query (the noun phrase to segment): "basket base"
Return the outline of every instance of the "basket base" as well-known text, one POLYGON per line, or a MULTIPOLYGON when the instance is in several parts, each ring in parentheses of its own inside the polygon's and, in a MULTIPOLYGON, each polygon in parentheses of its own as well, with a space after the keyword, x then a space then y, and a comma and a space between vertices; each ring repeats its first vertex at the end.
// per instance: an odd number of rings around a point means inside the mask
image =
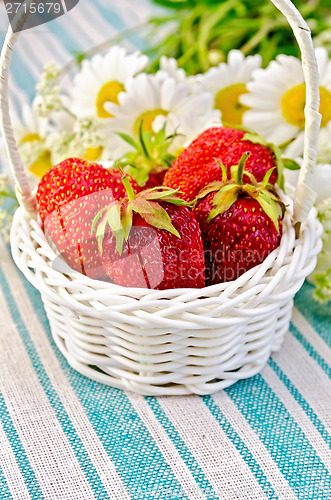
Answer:
MULTIPOLYGON (((288 330, 292 312, 293 300, 287 301, 279 308, 279 314, 274 321, 275 327, 272 334, 266 334, 255 343, 255 348, 241 357, 236 353, 226 362, 220 363, 219 367, 213 367, 213 375, 193 375, 185 377, 181 372, 165 372, 139 371, 128 370, 123 362, 121 367, 118 361, 116 369, 108 351, 106 359, 99 363, 97 357, 101 355, 95 352, 95 364, 90 364, 91 351, 100 349, 100 345, 109 345, 109 337, 102 340, 99 335, 97 339, 98 345, 93 348, 90 342, 84 346, 80 338, 79 344, 80 348, 79 353, 73 338, 75 334, 74 330, 68 329, 68 321, 74 319, 65 316, 55 317, 56 304, 52 307, 46 297, 43 302, 51 327, 52 335, 57 346, 72 368, 81 374, 91 379, 109 386, 129 391, 146 396, 187 395, 191 394, 202 395, 210 395, 232 385, 238 381, 256 375, 263 369, 272 353, 280 350, 285 334, 288 330), (170 380, 163 384, 158 381, 161 376, 170 380), (184 384, 178 381, 185 378, 191 380, 184 384), (239 364, 241 368, 230 368, 239 364), (155 376, 156 384, 151 381, 155 376)), ((150 370, 155 370, 155 365, 151 365, 150 370)), ((268 316, 268 323, 270 324, 271 315, 268 316)), ((78 315, 74 322, 80 321, 78 315)), ((196 367, 198 372, 201 367, 196 367)))

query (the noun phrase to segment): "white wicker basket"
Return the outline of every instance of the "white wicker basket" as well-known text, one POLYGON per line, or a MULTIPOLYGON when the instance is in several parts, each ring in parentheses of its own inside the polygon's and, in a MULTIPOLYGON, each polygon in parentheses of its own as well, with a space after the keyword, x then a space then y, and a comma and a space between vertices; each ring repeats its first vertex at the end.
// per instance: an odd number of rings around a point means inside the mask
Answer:
POLYGON ((285 218, 281 244, 263 263, 247 272, 235 281, 198 289, 178 289, 162 291, 120 287, 109 283, 94 280, 73 271, 67 273, 54 269, 55 254, 36 219, 36 203, 27 181, 14 138, 8 109, 8 76, 12 51, 18 35, 9 29, 1 55, 0 99, 3 131, 17 186, 17 191, 21 206, 15 216, 11 234, 12 254, 17 265, 31 283, 40 291, 56 344, 71 365, 82 374, 109 385, 147 395, 195 394, 210 394, 232 384, 240 379, 252 376, 261 370, 272 352, 279 349, 290 322, 294 295, 300 288, 305 278, 315 267, 317 255, 321 248, 321 228, 313 208, 314 194, 309 187, 316 164, 316 146, 320 123, 317 67, 309 29, 295 7, 287 0, 272 0, 288 19, 300 46, 307 89, 305 153, 293 204, 287 197, 289 207, 285 218))

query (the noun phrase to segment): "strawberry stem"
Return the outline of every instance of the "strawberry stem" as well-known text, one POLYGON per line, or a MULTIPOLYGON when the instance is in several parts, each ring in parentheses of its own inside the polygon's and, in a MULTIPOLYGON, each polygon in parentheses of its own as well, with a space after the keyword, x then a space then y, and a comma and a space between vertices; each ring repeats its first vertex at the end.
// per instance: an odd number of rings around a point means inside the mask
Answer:
POLYGON ((135 194, 129 179, 126 175, 123 169, 120 165, 121 164, 117 164, 117 166, 119 169, 122 175, 122 181, 125 188, 126 192, 128 196, 129 201, 134 201, 136 198, 135 194))
POLYGON ((247 160, 250 155, 250 152, 247 152, 243 154, 240 160, 238 165, 237 176, 237 181, 238 185, 242 186, 243 184, 243 180, 244 170, 245 164, 247 160))

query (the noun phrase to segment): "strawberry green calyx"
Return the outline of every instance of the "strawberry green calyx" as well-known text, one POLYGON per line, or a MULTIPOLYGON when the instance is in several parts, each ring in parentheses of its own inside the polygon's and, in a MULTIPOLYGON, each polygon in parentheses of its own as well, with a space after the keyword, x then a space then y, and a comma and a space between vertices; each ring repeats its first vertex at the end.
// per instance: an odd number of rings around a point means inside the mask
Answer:
POLYGON ((143 127, 143 121, 140 121, 137 140, 135 140, 127 134, 117 133, 121 138, 131 146, 134 150, 125 154, 119 161, 121 165, 131 177, 135 179, 139 186, 144 186, 148 179, 151 173, 158 173, 168 169, 176 157, 168 152, 169 147, 177 134, 167 136, 165 130, 165 125, 155 134, 152 130, 146 131, 143 127))
POLYGON ((93 221, 91 234, 96 233, 99 249, 102 255, 103 241, 106 235, 106 230, 108 226, 116 239, 116 244, 119 254, 122 255, 124 241, 128 241, 133 222, 133 215, 138 214, 147 224, 161 230, 165 230, 180 238, 180 234, 173 225, 171 219, 166 210, 160 203, 169 203, 180 206, 189 206, 189 204, 177 196, 178 191, 164 186, 145 190, 135 195, 128 178, 123 174, 123 183, 127 191, 128 198, 119 201, 115 201, 98 213, 93 221))
POLYGON ((244 169, 245 163, 250 153, 244 153, 238 165, 231 166, 231 179, 227 178, 225 167, 220 163, 223 174, 222 182, 213 183, 202 190, 197 199, 198 200, 213 192, 216 192, 213 201, 213 207, 208 215, 207 222, 230 209, 237 200, 240 195, 246 195, 256 200, 266 214, 273 222, 278 233, 279 233, 279 217, 284 215, 285 209, 285 205, 280 199, 273 185, 269 183, 270 178, 273 172, 274 168, 271 169, 266 173, 262 182, 258 183, 252 173, 248 172, 244 169), (250 183, 243 183, 244 174, 249 177, 250 183))
POLYGON ((300 165, 292 159, 286 158, 283 157, 283 150, 292 140, 287 143, 283 145, 278 146, 272 143, 269 143, 259 135, 252 131, 248 131, 244 136, 242 140, 245 141, 249 141, 255 144, 260 144, 268 148, 272 152, 274 156, 277 169, 278 177, 277 183, 282 190, 285 191, 284 183, 285 183, 284 173, 284 169, 296 170, 300 169, 300 165))

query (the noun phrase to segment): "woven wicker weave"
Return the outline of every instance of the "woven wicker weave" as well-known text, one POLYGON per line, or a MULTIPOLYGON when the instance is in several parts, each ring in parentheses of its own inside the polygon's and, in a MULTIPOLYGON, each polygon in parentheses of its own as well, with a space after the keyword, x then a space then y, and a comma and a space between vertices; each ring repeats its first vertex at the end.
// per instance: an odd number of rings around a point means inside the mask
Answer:
POLYGON ((161 291, 121 287, 89 278, 64 267, 61 271, 55 267, 56 254, 48 243, 36 218, 36 203, 27 181, 14 138, 8 108, 8 74, 12 51, 18 35, 8 31, 1 58, 0 101, 3 131, 17 186, 17 191, 21 206, 15 215, 11 235, 12 254, 17 265, 32 284, 40 291, 56 344, 72 366, 77 370, 91 378, 110 385, 148 395, 177 394, 210 394, 261 371, 272 352, 279 349, 290 321, 294 296, 307 276, 315 268, 317 255, 321 248, 321 228, 313 208, 314 194, 309 187, 313 176, 316 163, 316 146, 320 123, 317 67, 309 29, 289 0, 272 0, 283 13, 292 27, 301 49, 307 92, 306 119, 306 137, 304 159, 293 203, 288 197, 284 199, 288 207, 283 226, 283 234, 279 248, 272 252, 263 263, 247 272, 235 281, 198 289, 178 289, 161 291))

